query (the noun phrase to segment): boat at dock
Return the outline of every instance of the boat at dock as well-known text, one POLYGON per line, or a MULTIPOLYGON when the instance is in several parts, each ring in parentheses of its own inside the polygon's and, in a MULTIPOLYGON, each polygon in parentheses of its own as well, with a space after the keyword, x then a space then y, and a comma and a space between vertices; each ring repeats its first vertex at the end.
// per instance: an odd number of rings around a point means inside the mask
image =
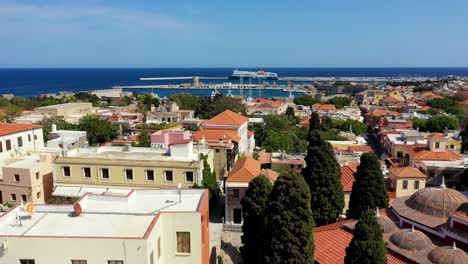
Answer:
POLYGON ((232 75, 227 78, 232 79, 248 79, 246 78, 253 79, 257 79, 274 80, 278 80, 278 76, 277 73, 271 72, 266 72, 262 70, 256 71, 257 72, 247 71, 241 71, 236 69, 235 71, 234 69, 232 75))

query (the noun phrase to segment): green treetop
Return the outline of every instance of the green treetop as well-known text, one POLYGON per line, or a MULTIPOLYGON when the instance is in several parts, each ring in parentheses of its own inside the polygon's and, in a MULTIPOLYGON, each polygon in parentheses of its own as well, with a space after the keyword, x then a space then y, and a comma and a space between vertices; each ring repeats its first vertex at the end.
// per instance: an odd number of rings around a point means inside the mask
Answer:
POLYGON ((353 238, 346 249, 345 264, 382 264, 387 263, 386 254, 386 249, 379 223, 377 219, 376 214, 373 210, 367 209, 362 215, 355 227, 353 234, 353 238))
POLYGON ((308 186, 302 177, 293 171, 286 174, 282 174, 275 183, 269 199, 267 210, 267 233, 268 237, 266 251, 266 263, 276 264, 291 263, 313 263, 314 259, 313 229, 315 225, 310 207, 310 194, 308 186))
POLYGON ((353 183, 352 192, 350 197, 349 208, 347 215, 350 218, 359 219, 362 213, 369 208, 387 208, 389 199, 384 184, 384 178, 380 166, 380 162, 377 156, 373 153, 363 153, 360 160, 360 164, 357 168, 357 172, 354 174, 355 182, 353 183))
POLYGON ((265 236, 266 238, 266 209, 272 187, 271 183, 269 181, 265 176, 262 175, 255 178, 250 182, 245 194, 241 201, 243 217, 243 223, 242 228, 243 234, 241 238, 243 245, 240 250, 244 263, 250 263, 259 264, 264 263, 264 249, 266 245, 265 236))

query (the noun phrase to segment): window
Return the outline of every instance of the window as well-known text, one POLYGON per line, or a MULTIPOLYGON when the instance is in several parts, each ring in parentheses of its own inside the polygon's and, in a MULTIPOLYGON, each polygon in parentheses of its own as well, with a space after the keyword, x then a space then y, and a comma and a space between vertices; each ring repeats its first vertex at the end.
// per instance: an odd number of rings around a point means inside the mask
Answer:
POLYGON ((20 264, 35 264, 35 260, 33 259, 20 259, 19 262, 20 260, 20 264))
POLYGON ((41 192, 37 192, 37 196, 36 194, 38 200, 39 198, 40 200, 41 194, 41 192))
POLYGON ((107 168, 101 168, 101 178, 104 179, 110 179, 109 169, 107 168))
POLYGON ((419 189, 419 181, 417 180, 415 181, 414 182, 414 188, 415 190, 419 189))
POLYGON ((440 142, 436 142, 435 144, 435 148, 438 149, 440 148, 440 142))
POLYGON ((31 136, 32 135, 28 134, 28 142, 31 142, 31 136))
POLYGON ((62 167, 63 172, 63 176, 66 177, 70 177, 71 175, 70 167, 62 167))
POLYGON ((21 195, 21 200, 22 202, 26 202, 27 200, 27 196, 24 194, 21 195))
POLYGON ((188 254, 190 254, 190 232, 176 232, 177 238, 177 253, 188 254))
POLYGON ((171 171, 166 171, 164 172, 165 174, 165 181, 168 182, 173 182, 173 172, 171 171))
POLYGON ((7 151, 11 150, 11 140, 7 139, 9 140, 6 140, 6 149, 7 151))
POLYGON ((123 260, 108 260, 108 264, 124 264, 123 260))
POLYGON ((408 187, 408 180, 403 180, 403 189, 407 189, 408 187))
POLYGON ((34 174, 36 175, 36 179, 39 180, 40 176, 40 174, 41 173, 37 172, 34 174))
POLYGON ((156 180, 154 178, 154 170, 146 170, 146 181, 152 181, 156 180))
POLYGON ((18 137, 17 140, 18 146, 21 147, 23 146, 23 142, 22 137, 18 137))
POLYGON ((86 178, 91 178, 91 168, 87 167, 86 167, 84 168, 83 169, 83 177, 86 178))
POLYGON ((133 170, 131 169, 125 169, 125 179, 128 180, 133 180, 133 170))
POLYGON ((3 152, 3 142, 0 141, 0 153, 3 152))
POLYGON ((185 172, 185 182, 189 183, 193 183, 194 181, 194 176, 193 172, 185 172))
POLYGON ((87 264, 87 260, 71 260, 71 264, 87 264))
POLYGON ((34 140, 37 140, 38 139, 37 135, 34 135, 34 140))
POLYGON ((14 182, 20 182, 20 178, 19 174, 14 174, 14 182))
POLYGON ((239 193, 239 189, 235 189, 234 188, 233 193, 234 198, 239 198, 240 194, 239 193))
POLYGON ((16 194, 11 194, 11 201, 16 201, 16 194))

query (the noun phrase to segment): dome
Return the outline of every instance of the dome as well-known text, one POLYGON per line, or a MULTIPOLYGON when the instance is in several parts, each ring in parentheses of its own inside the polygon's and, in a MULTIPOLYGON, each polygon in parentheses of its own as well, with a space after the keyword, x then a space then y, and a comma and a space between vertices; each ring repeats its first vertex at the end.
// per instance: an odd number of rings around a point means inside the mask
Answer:
POLYGON ((424 214, 437 217, 449 217, 464 203, 468 202, 468 199, 462 194, 454 189, 446 188, 442 185, 443 186, 439 188, 431 187, 422 189, 413 194, 406 202, 407 206, 424 214))
POLYGON ((435 264, 443 264, 447 263, 454 264, 463 264, 468 263, 468 254, 461 249, 456 248, 455 243, 454 246, 446 246, 437 248, 431 251, 428 257, 431 262, 435 264))
POLYGON ((404 229, 400 230, 393 234, 390 238, 390 242, 399 248, 411 251, 417 251, 426 249, 430 248, 433 244, 429 237, 420 231, 416 230, 412 229, 404 229))
POLYGON ((393 232, 397 227, 395 223, 388 217, 385 215, 379 215, 378 218, 378 223, 379 221, 381 231, 385 234, 389 234, 393 232))

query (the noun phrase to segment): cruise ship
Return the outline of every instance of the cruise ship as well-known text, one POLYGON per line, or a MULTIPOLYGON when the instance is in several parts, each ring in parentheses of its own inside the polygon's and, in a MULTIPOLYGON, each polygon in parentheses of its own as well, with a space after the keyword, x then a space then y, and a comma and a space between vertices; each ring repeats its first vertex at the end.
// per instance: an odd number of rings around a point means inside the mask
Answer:
POLYGON ((233 70, 233 72, 231 76, 228 77, 231 79, 239 79, 241 78, 246 79, 250 78, 255 79, 260 79, 275 80, 279 79, 277 73, 270 72, 266 72, 262 70, 256 71, 257 72, 246 71, 242 71, 235 69, 237 70, 233 70))

